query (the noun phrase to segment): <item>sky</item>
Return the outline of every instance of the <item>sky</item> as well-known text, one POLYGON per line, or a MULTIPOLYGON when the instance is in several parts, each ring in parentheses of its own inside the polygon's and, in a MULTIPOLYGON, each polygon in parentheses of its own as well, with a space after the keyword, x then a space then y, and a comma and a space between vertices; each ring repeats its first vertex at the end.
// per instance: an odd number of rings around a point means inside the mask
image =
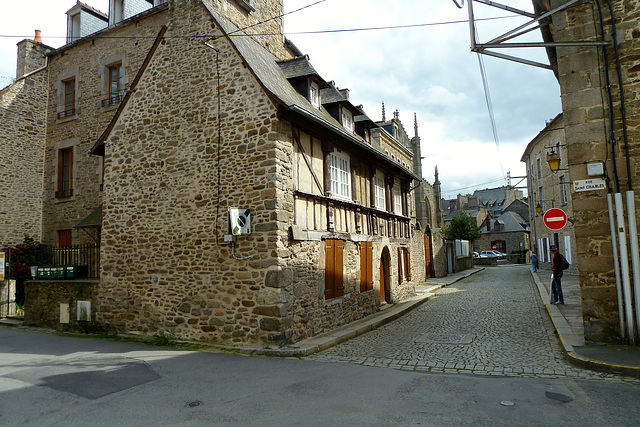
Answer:
MULTIPOLYGON (((284 34, 304 53, 308 55, 313 66, 326 81, 334 81, 340 89, 350 89, 350 101, 355 105, 362 104, 369 117, 375 121, 382 120, 382 102, 385 106, 387 120, 396 110, 409 136, 414 137, 414 114, 416 115, 423 159, 423 177, 431 184, 434 180, 434 169, 438 168, 443 197, 448 199, 480 189, 500 187, 507 184, 507 172, 512 176, 512 185, 517 185, 525 174, 525 166, 520 160, 527 145, 561 109, 560 90, 552 71, 488 56, 482 56, 492 109, 488 108, 478 56, 470 50, 470 36, 467 6, 460 10, 452 0, 285 0, 284 34), (491 115, 495 124, 495 138, 491 115)), ((0 88, 10 84, 15 76, 17 43, 24 38, 33 38, 35 29, 41 30, 44 44, 57 48, 65 43, 66 11, 75 5, 75 0, 0 0, 0 88)), ((477 33, 479 42, 485 42, 524 23, 526 19, 500 9, 474 3, 474 13, 477 19, 477 33)), ((540 62, 548 63, 543 48, 529 48, 516 51, 503 49, 499 52, 514 55, 540 62)), ((531 0, 502 0, 504 4, 531 12, 531 0)), ((87 4, 107 13, 109 0, 84 0, 87 4)), ((540 32, 534 31, 515 41, 540 41, 540 32)))

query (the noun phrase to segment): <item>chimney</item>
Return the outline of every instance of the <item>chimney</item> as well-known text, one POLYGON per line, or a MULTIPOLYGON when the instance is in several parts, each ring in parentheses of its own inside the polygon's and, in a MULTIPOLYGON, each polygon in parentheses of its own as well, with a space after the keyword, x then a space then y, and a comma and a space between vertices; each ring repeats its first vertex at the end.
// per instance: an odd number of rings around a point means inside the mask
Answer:
POLYGON ((42 43, 41 35, 41 31, 36 29, 35 32, 35 37, 34 41, 38 43, 42 43))

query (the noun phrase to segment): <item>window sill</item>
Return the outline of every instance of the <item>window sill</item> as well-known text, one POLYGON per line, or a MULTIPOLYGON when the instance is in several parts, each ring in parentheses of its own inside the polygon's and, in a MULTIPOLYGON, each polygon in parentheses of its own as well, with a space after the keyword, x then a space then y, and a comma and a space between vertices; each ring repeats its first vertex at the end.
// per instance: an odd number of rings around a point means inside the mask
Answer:
POLYGON ((78 112, 77 112, 73 115, 72 115, 62 118, 58 118, 56 121, 57 124, 60 124, 70 122, 78 119, 78 112))

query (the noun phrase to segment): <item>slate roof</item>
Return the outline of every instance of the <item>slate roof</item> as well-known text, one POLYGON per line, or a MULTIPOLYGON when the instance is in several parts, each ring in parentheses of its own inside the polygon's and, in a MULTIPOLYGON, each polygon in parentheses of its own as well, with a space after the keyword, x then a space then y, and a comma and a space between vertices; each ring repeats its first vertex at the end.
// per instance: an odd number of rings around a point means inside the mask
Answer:
MULTIPOLYGON (((384 154, 370 145, 360 137, 348 131, 323 108, 318 109, 311 105, 308 100, 297 92, 287 79, 276 58, 268 51, 250 37, 242 35, 243 33, 223 15, 207 2, 202 3, 227 35, 233 33, 228 39, 236 48, 266 90, 272 94, 277 100, 289 109, 309 119, 318 123, 343 137, 363 149, 379 157, 384 163, 392 165, 404 174, 418 180, 422 179, 411 171, 396 165, 388 160, 384 154)), ((348 100, 334 87, 335 91, 343 101, 348 100)), ((325 102, 324 93, 321 93, 321 100, 325 102)))
POLYGON ((290 60, 280 61, 279 60, 278 64, 283 72, 284 76, 288 79, 299 77, 320 76, 315 69, 309 61, 308 55, 304 55, 290 60))
POLYGON ((321 99, 323 104, 328 104, 342 102, 347 102, 348 98, 340 91, 336 88, 334 84, 330 84, 328 88, 321 90, 321 99))
POLYGON ((483 234, 499 233, 510 232, 521 232, 530 231, 529 227, 527 223, 519 214, 510 211, 502 214, 496 219, 492 219, 490 220, 492 224, 498 222, 501 226, 499 231, 495 231, 493 225, 491 230, 492 231, 487 231, 486 226, 486 221, 484 222, 481 230, 483 234))

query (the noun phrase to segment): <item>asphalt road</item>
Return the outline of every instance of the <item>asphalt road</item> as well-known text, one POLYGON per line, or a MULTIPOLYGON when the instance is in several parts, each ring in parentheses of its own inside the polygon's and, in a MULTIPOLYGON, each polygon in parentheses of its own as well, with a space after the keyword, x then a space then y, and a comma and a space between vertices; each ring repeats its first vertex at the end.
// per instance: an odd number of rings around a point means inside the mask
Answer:
POLYGON ((534 300, 516 291, 529 285, 519 283, 519 272, 493 268, 459 283, 392 324, 310 358, 272 358, 177 350, 95 339, 66 337, 0 326, 0 426, 428 426, 473 425, 477 426, 552 425, 575 426, 634 426, 640 424, 640 409, 636 402, 640 392, 639 382, 618 377, 578 376, 555 373, 498 373, 504 367, 532 366, 539 361, 548 369, 560 363, 555 352, 544 347, 553 345, 552 332, 535 333, 545 325, 534 300), (425 370, 380 363, 368 364, 351 360, 359 347, 373 353, 357 356, 373 360, 422 360, 425 370), (481 373, 462 367, 429 369, 429 365, 448 364, 451 360, 468 366, 489 366, 493 354, 499 363, 481 373), (460 344, 425 343, 425 333, 440 340, 463 337, 460 344), (518 333, 508 325, 536 325, 518 333), (425 311, 434 316, 421 324, 425 311), (463 304, 467 295, 474 304, 463 304), (521 354, 532 346, 531 355, 521 354))

